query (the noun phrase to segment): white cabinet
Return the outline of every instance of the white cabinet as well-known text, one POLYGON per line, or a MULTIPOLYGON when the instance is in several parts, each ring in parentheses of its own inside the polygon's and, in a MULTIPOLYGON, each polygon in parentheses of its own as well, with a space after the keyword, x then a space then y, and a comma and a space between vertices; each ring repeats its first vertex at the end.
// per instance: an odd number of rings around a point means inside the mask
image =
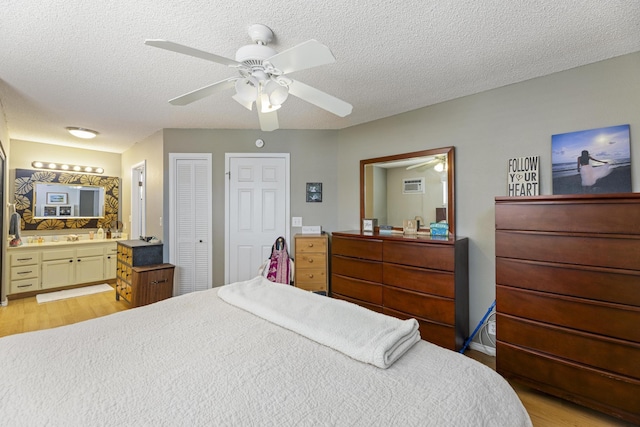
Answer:
POLYGON ((90 248, 80 248, 76 249, 75 270, 74 283, 85 283, 104 280, 105 276, 104 270, 105 266, 104 247, 92 247, 90 248))
POLYGON ((75 254, 75 249, 58 250, 50 249, 41 251, 41 266, 42 270, 41 285, 41 289, 47 289, 76 284, 74 275, 75 271, 75 266, 74 262, 75 254))
POLYGON ((107 280, 115 279, 117 274, 117 246, 113 245, 108 247, 104 249, 104 279, 107 280))
POLYGON ((11 253, 9 257, 10 261, 10 280, 9 293, 11 294, 36 290, 40 288, 40 267, 39 262, 40 253, 36 251, 19 251, 21 252, 11 253))
POLYGON ((23 247, 10 249, 10 280, 9 293, 14 294, 42 289, 50 289, 79 284, 111 280, 115 280, 117 259, 117 241, 112 241, 101 242, 61 244, 44 247, 23 247))

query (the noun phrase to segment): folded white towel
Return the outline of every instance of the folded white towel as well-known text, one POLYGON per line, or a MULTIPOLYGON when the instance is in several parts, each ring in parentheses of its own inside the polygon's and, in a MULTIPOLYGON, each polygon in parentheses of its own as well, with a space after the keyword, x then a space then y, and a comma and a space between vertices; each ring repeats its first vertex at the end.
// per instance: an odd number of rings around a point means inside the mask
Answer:
POLYGON ((262 318, 343 353, 357 360, 387 369, 420 339, 418 324, 415 319, 403 320, 371 311, 351 303, 318 295, 294 287, 268 281, 263 277, 259 276, 253 279, 224 286, 218 290, 219 297, 228 303, 254 314, 262 318))

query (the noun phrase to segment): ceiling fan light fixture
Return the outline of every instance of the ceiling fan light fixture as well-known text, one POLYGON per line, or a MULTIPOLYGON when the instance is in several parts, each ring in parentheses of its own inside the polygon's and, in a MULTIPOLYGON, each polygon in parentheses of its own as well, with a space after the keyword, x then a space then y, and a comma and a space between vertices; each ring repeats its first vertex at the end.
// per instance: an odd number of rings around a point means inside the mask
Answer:
POLYGON ((98 134, 98 132, 93 130, 79 127, 66 127, 66 129, 70 134, 79 138, 86 139, 91 139, 95 138, 98 134))
POLYGON ((238 79, 235 84, 236 94, 243 104, 246 103, 251 103, 255 101, 257 97, 257 89, 255 84, 247 78, 245 79, 238 79))
POLYGON ((434 170, 437 172, 441 172, 444 171, 444 165, 441 161, 434 166, 434 170))
POLYGON ((268 97, 269 104, 275 106, 275 105, 280 106, 285 102, 288 96, 289 92, 287 87, 280 84, 275 81, 271 80, 265 84, 263 91, 268 97))
POLYGON ((281 108, 281 104, 272 104, 270 101, 269 97, 264 91, 261 95, 261 112, 263 113, 267 113, 275 111, 281 108))

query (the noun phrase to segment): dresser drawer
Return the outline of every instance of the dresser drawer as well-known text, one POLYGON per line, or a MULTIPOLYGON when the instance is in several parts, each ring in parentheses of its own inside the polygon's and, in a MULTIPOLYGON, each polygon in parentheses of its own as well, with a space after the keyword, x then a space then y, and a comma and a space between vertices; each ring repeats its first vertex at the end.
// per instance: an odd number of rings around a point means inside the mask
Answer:
POLYGON ((549 354, 604 370, 633 377, 640 380, 640 344, 636 344, 586 333, 542 323, 513 317, 508 315, 497 313, 497 333, 500 341, 549 354))
POLYGON ((318 252, 323 253, 327 253, 327 238, 325 237, 296 236, 295 240, 296 244, 296 248, 295 249, 296 253, 309 253, 307 252, 316 253, 318 252))
POLYGON ((339 275, 346 276, 373 282, 382 282, 382 263, 378 262, 354 258, 350 258, 334 255, 332 258, 332 272, 339 275))
POLYGON ((463 344, 462 340, 456 341, 456 332, 454 327, 450 325, 446 325, 429 321, 415 316, 410 316, 405 313, 393 310, 383 306, 383 313, 397 318, 404 319, 415 318, 418 322, 421 339, 428 341, 439 346, 453 350, 461 348, 463 344))
POLYGON ((383 244, 382 240, 368 239, 347 238, 338 236, 334 236, 332 239, 332 254, 359 258, 376 261, 382 261, 382 250, 383 244))
POLYGON ((353 303, 360 306, 368 309, 375 312, 382 313, 383 310, 381 306, 369 303, 342 295, 336 294, 332 292, 332 298, 333 298, 353 303))
POLYGON ((24 292, 36 290, 40 289, 39 282, 39 278, 29 278, 31 279, 15 280, 10 281, 10 294, 14 294, 24 292))
POLYGON ((620 270, 578 266, 503 258, 496 258, 496 283, 498 284, 527 289, 616 303, 632 305, 640 307, 640 271, 620 270))
POLYGON ((610 373, 569 362, 543 354, 512 346, 505 343, 497 342, 497 372, 509 378, 515 378, 525 382, 541 390, 565 397, 569 396, 572 401, 611 413, 613 408, 618 416, 623 413, 626 419, 640 422, 640 381, 616 375, 610 373))
POLYGON ((39 267, 36 263, 36 265, 28 265, 13 267, 11 267, 11 281, 17 280, 35 278, 39 277, 39 267))
POLYGON ((631 220, 629 218, 640 218, 640 204, 606 199, 608 200, 585 200, 581 202, 571 201, 566 202, 556 201, 552 203, 521 203, 497 203, 495 209, 495 220, 497 229, 508 230, 555 231, 566 232, 579 232, 590 233, 594 232, 612 234, 640 234, 640 222, 631 220))
POLYGON ((591 266, 637 270, 640 265, 640 239, 631 238, 620 236, 616 238, 604 235, 597 237, 560 234, 506 231, 496 231, 496 256, 500 257, 532 260, 591 266))
POLYGON ((326 269, 320 269, 316 268, 314 269, 296 269, 296 280, 295 285, 299 287, 304 287, 304 285, 311 285, 326 284, 327 277, 326 274, 326 269))
POLYGON ((385 263, 383 266, 383 284, 410 290, 451 298, 455 296, 454 276, 453 273, 430 270, 385 263))
POLYGON ((385 262, 448 271, 454 271, 455 267, 455 262, 454 249, 452 245, 429 244, 417 243, 410 243, 390 241, 383 242, 383 258, 385 262))
POLYGON ((295 259, 295 269, 325 269, 327 258, 326 253, 298 253, 295 259))
POLYGON ((496 289, 497 311, 502 313, 537 321, 625 340, 630 340, 640 344, 640 308, 576 298, 525 290, 498 285, 496 289))
POLYGON ((15 253, 10 253, 11 266, 15 266, 36 264, 40 262, 39 252, 21 252, 15 253))
POLYGON ((451 325, 455 324, 455 304, 453 300, 400 289, 387 286, 382 286, 383 303, 384 307, 405 313, 411 316, 417 316, 429 320, 451 325))
POLYGON ((336 293, 362 301, 368 302, 375 305, 382 305, 382 286, 378 283, 361 280, 343 276, 333 273, 332 275, 331 288, 332 294, 336 293))

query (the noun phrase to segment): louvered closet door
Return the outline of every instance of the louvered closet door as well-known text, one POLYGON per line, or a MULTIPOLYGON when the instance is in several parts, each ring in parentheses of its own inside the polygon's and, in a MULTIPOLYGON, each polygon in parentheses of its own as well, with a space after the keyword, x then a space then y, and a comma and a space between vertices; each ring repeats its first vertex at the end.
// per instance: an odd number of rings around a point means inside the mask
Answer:
POLYGON ((171 234, 171 256, 170 262, 176 266, 174 284, 175 294, 179 295, 212 287, 212 282, 211 201, 212 194, 211 185, 211 158, 200 158, 176 154, 172 161, 173 172, 173 193, 171 210, 173 214, 171 220, 173 226, 171 234))

